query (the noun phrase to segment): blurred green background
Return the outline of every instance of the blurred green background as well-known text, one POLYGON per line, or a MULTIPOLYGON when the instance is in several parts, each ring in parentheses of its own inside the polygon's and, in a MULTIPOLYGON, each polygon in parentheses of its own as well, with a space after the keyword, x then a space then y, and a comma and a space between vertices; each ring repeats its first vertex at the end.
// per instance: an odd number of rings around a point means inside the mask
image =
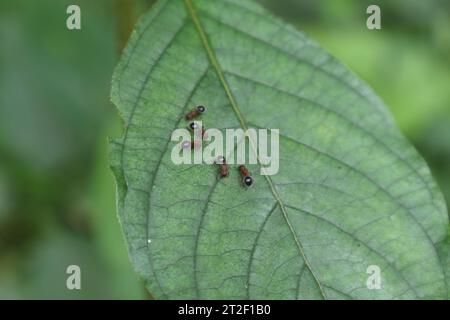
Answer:
MULTIPOLYGON (((107 136, 120 136, 121 123, 109 98, 111 76, 122 46, 138 16, 151 6, 152 0, 96 0, 2 0, 0 7, 0 298, 60 298, 143 299, 151 298, 131 269, 115 211, 115 187, 107 162, 107 136), (79 4, 82 12, 82 31, 69 31, 66 27, 66 9, 69 4, 79 4), (65 286, 67 275, 65 271, 69 264, 80 265, 82 272, 82 290, 68 291, 65 286)), ((449 204, 450 200, 450 0, 387 0, 383 1, 341 0, 259 0, 267 8, 304 31, 369 83, 390 108, 398 124, 429 164, 449 204), (382 30, 369 31, 366 27, 366 9, 369 4, 379 4, 382 12, 382 30)))

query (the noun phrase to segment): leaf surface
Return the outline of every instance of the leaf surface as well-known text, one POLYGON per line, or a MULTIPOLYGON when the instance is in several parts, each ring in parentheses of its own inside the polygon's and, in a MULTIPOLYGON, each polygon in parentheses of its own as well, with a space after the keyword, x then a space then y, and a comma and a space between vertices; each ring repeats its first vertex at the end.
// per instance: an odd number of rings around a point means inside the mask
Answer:
POLYGON ((321 48, 295 29, 275 18, 251 1, 225 0, 161 0, 141 19, 131 37, 113 77, 112 99, 126 124, 123 138, 111 141, 111 166, 116 177, 118 193, 118 212, 133 265, 155 297, 161 299, 392 299, 448 298, 443 266, 436 244, 444 240, 449 226, 445 203, 424 161, 396 128, 385 106, 367 86, 321 48), (272 128, 280 130, 280 172, 273 176, 260 176, 258 166, 248 166, 254 174, 255 185, 247 191, 242 187, 237 169, 232 166, 229 178, 217 180, 217 167, 209 165, 173 165, 170 155, 175 143, 170 141, 172 130, 188 125, 183 116, 197 104, 208 106, 201 120, 209 128, 272 128), (367 289, 368 269, 372 264, 380 267, 382 288, 378 290, 367 289))

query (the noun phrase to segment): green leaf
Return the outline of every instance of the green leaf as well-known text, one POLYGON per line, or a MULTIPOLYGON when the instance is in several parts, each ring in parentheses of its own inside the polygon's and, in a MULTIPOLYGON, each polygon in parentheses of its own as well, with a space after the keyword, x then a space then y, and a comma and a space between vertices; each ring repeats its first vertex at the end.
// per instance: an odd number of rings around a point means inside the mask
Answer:
POLYGON ((450 299, 450 228, 447 236, 444 240, 437 244, 437 248, 440 259, 443 266, 444 272, 446 279, 448 294, 447 299, 450 299))
POLYGON ((436 244, 447 235, 448 219, 444 201, 423 160, 396 128, 385 106, 367 86, 321 48, 298 31, 275 18, 250 1, 232 0, 161 0, 141 19, 132 35, 114 75, 112 97, 125 123, 124 137, 111 142, 111 166, 116 176, 118 192, 118 212, 133 265, 155 298, 186 299, 391 299, 448 298, 443 266, 438 256, 436 244), (208 128, 280 128, 280 172, 273 176, 260 176, 258 166, 250 166, 256 184, 247 191, 240 185, 237 169, 231 166, 230 177, 218 181, 217 167, 209 165, 173 165, 170 156, 174 143, 170 141, 172 130, 188 125, 182 116, 196 104, 204 104, 208 109, 201 119, 208 128), (366 268, 376 264, 381 270, 382 289, 370 290, 366 285, 369 275, 366 268))

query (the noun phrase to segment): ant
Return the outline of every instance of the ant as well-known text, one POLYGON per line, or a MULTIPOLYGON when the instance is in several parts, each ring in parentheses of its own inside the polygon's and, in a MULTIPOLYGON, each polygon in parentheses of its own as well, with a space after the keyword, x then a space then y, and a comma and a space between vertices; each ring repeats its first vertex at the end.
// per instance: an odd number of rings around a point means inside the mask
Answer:
POLYGON ((243 182, 246 187, 250 187, 253 183, 253 180, 248 170, 244 165, 240 165, 239 167, 239 171, 240 171, 243 177, 243 182))
POLYGON ((200 141, 195 140, 193 141, 183 141, 181 146, 182 146, 183 149, 189 149, 187 148, 194 149, 198 149, 200 146, 200 141))
POLYGON ((229 174, 229 167, 226 163, 226 160, 224 156, 219 156, 218 158, 217 156, 216 162, 220 167, 220 169, 219 178, 223 178, 228 176, 229 174))
POLYGON ((206 111, 206 108, 202 105, 197 105, 196 108, 185 115, 186 120, 192 120, 198 116, 206 111))
MULTIPOLYGON (((199 126, 196 122, 192 122, 189 124, 189 128, 193 131, 197 130, 198 128, 199 130, 199 126)), ((202 126, 200 129, 200 133, 202 138, 205 139, 207 138, 207 136, 205 128, 202 126)))

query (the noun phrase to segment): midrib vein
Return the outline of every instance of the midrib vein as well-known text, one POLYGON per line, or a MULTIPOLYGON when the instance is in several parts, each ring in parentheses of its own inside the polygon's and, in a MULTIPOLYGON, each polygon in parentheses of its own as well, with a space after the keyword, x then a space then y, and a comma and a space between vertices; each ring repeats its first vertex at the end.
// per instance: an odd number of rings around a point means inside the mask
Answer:
MULTIPOLYGON (((190 16, 198 32, 205 50, 210 61, 229 100, 233 110, 243 130, 247 130, 248 128, 247 124, 239 108, 235 98, 225 78, 224 73, 219 63, 214 51, 211 46, 204 30, 201 24, 193 4, 191 0, 184 0, 186 6, 190 16)), ((313 270, 296 233, 290 221, 284 204, 269 175, 264 175, 273 195, 278 203, 282 212, 284 218, 288 226, 293 237, 299 252, 305 264, 311 273, 317 284, 321 294, 324 299, 327 298, 323 288, 318 278, 313 270)), ((256 151, 255 144, 251 137, 249 137, 249 143, 256 155, 259 155, 256 151)), ((257 156, 259 164, 260 162, 259 156, 257 156)), ((265 168, 261 166, 263 172, 265 168)))

